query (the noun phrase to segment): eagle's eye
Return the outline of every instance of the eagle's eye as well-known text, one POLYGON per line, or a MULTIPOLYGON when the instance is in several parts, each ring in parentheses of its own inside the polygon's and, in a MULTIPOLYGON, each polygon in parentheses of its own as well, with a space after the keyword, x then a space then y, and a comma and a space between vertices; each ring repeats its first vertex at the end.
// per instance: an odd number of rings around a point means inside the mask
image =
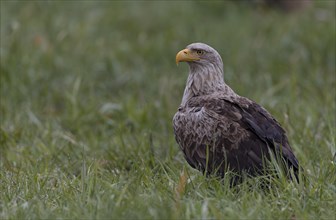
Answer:
POLYGON ((206 51, 200 50, 196 50, 196 53, 199 55, 203 55, 205 52, 206 51))

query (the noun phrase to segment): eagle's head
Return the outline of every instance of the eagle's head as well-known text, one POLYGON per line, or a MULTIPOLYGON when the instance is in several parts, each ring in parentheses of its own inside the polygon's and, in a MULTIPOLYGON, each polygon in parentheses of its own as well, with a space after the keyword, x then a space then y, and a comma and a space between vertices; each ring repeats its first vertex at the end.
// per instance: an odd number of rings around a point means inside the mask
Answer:
POLYGON ((222 92, 226 91, 227 86, 224 82, 223 69, 223 63, 221 57, 217 51, 211 47, 203 43, 192 43, 182 50, 177 53, 176 58, 176 63, 183 62, 187 62, 189 66, 189 74, 184 94, 182 101, 182 106, 192 97, 222 92))
POLYGON ((203 43, 193 43, 189 45, 184 49, 177 53, 176 58, 176 63, 183 62, 187 62, 189 65, 191 70, 195 70, 195 71, 199 68, 207 68, 207 69, 212 67, 219 68, 222 72, 223 70, 223 63, 221 57, 217 51, 208 45, 203 43))

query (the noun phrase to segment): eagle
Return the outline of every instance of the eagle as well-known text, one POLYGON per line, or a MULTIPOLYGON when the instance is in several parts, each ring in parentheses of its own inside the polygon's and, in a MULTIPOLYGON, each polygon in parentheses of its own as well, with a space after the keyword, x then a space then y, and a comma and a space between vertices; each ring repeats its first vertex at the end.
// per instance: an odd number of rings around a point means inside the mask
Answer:
POLYGON ((229 171, 234 174, 233 183, 241 182, 243 176, 256 176, 264 174, 268 164, 274 158, 280 158, 277 163, 281 162, 288 178, 292 179, 293 173, 298 181, 299 163, 292 150, 285 131, 277 121, 269 112, 252 100, 238 95, 224 82, 223 63, 220 54, 213 48, 203 43, 192 43, 176 54, 176 64, 186 61, 189 66, 189 73, 181 104, 173 118, 173 123, 175 138, 189 165, 207 175, 213 174, 222 177, 229 171))

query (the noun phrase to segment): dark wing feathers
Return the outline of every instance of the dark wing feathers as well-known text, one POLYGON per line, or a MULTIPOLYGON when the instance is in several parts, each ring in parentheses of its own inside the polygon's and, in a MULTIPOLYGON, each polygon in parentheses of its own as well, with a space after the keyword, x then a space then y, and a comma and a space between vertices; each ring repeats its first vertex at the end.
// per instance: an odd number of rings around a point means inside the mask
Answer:
POLYGON ((267 111, 257 104, 242 97, 237 101, 227 100, 223 98, 208 98, 194 97, 188 101, 187 108, 180 108, 174 117, 174 130, 176 139, 185 155, 187 162, 194 168, 212 173, 214 169, 218 169, 219 174, 223 176, 228 167, 233 170, 239 172, 243 170, 255 175, 256 170, 262 170, 264 156, 269 157, 269 148, 275 152, 280 152, 290 168, 292 166, 295 172, 298 170, 298 163, 290 147, 285 132, 280 125, 267 111))
POLYGON ((247 109, 243 109, 243 115, 242 119, 248 124, 253 132, 261 139, 266 142, 269 147, 277 153, 281 153, 283 157, 291 168, 292 166, 296 172, 299 168, 298 162, 296 158, 293 153, 288 141, 285 131, 275 119, 263 108, 256 103, 252 102, 247 109))
MULTIPOLYGON (((230 102, 224 99, 220 100, 226 104, 223 105, 230 106, 230 110, 236 111, 240 108, 240 114, 242 115, 241 120, 244 124, 248 126, 250 130, 266 143, 268 147, 276 153, 281 153, 283 157, 286 161, 290 167, 293 167, 295 172, 299 169, 298 161, 292 151, 287 138, 285 131, 275 119, 262 107, 256 103, 251 101, 247 108, 246 105, 240 105, 240 102, 230 102)), ((248 99, 241 97, 239 101, 243 103, 247 103, 248 99)), ((229 115, 235 114, 231 112, 229 115)))

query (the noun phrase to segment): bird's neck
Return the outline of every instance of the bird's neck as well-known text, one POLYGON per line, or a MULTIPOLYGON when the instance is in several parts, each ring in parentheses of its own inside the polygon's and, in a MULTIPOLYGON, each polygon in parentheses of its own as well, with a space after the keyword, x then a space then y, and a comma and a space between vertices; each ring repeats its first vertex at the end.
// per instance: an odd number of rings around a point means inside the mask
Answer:
POLYGON ((181 105, 185 106, 189 99, 193 97, 199 96, 208 95, 218 92, 225 92, 228 86, 225 84, 223 74, 223 68, 219 67, 211 65, 212 66, 200 66, 202 65, 194 66, 190 65, 190 69, 183 97, 181 105))

